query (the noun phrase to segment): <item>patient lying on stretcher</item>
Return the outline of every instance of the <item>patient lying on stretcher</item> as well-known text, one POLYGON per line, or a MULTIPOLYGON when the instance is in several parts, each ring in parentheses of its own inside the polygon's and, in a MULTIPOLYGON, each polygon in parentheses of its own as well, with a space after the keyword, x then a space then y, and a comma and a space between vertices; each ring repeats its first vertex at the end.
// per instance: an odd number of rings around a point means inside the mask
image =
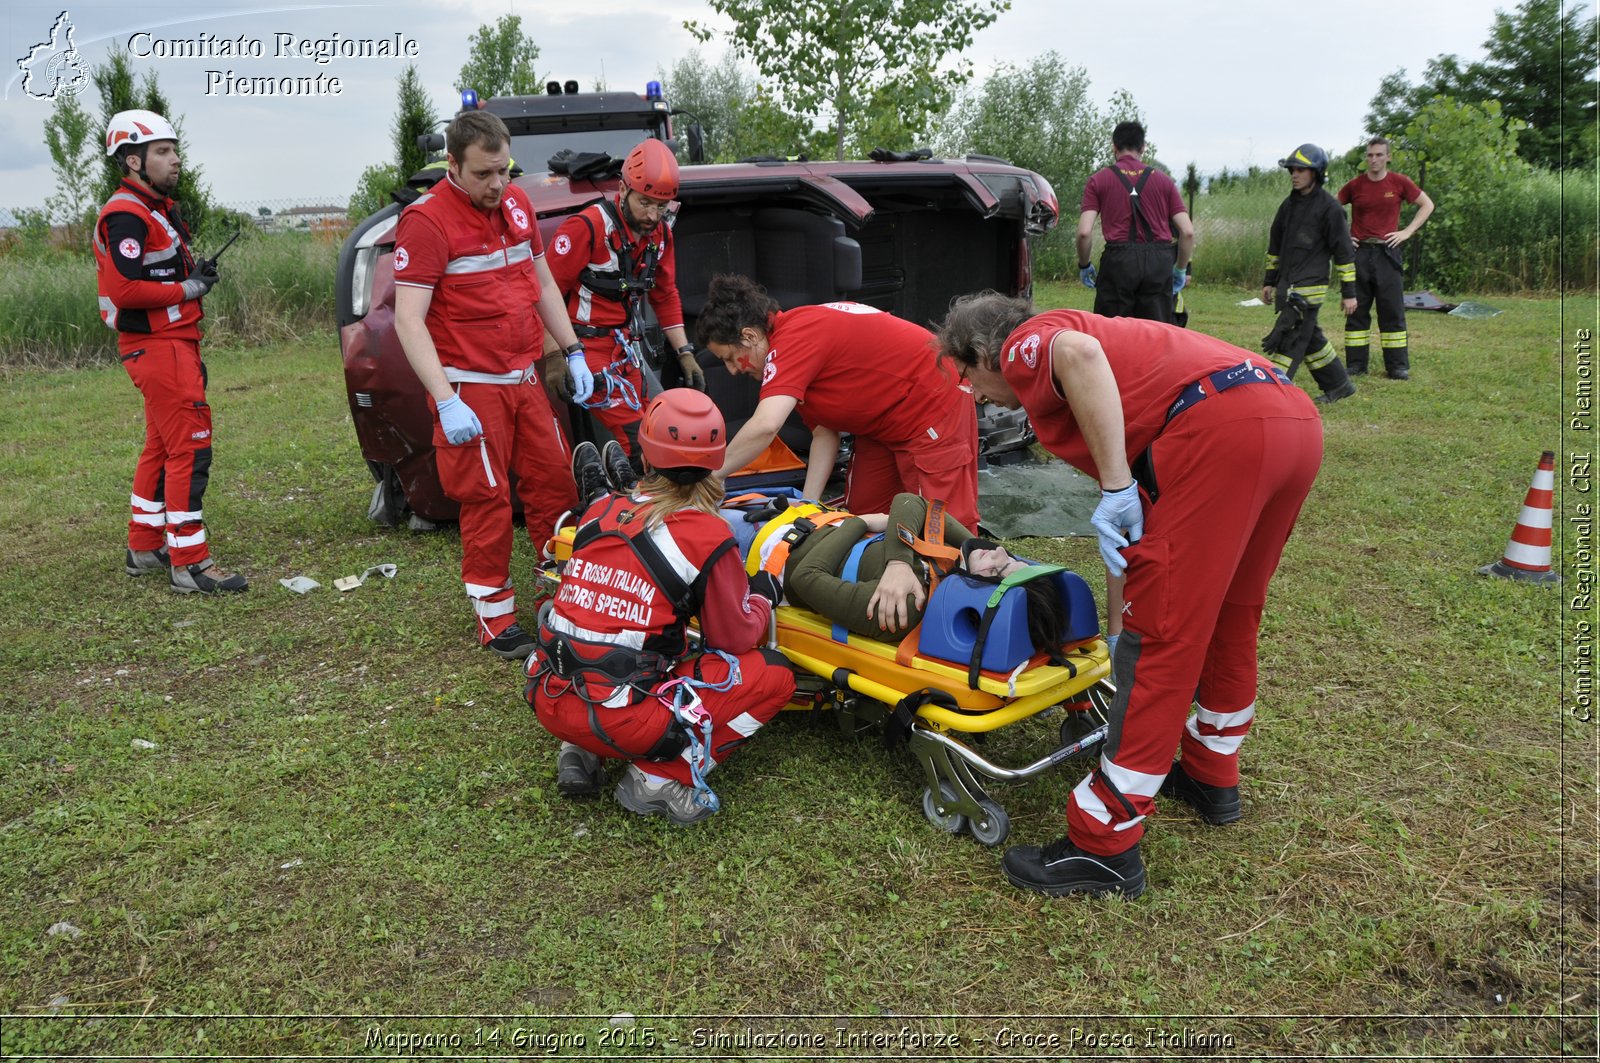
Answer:
MULTIPOLYGON (((942 541, 926 539, 930 503, 916 494, 896 494, 888 514, 845 515, 811 506, 798 507, 752 526, 743 510, 723 510, 746 554, 753 587, 773 598, 818 614, 859 634, 884 642, 900 642, 923 620, 932 568, 957 571, 976 580, 997 585, 1029 568, 1030 562, 1017 558, 991 541, 975 536, 953 519, 944 517, 942 541)), ((1068 628, 1068 609, 1053 580, 1031 578, 1020 585, 1027 597, 1027 633, 1035 651, 1052 655, 1062 644, 1068 628)))

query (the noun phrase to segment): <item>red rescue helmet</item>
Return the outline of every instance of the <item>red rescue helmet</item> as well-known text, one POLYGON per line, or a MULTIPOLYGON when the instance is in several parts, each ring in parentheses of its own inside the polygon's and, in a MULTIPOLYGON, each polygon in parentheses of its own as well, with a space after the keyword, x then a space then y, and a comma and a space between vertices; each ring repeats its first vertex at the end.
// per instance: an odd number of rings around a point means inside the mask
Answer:
POLYGON ((679 166, 675 155, 662 141, 647 138, 630 151, 623 164, 621 175, 623 185, 630 190, 655 199, 669 201, 677 197, 679 189, 679 166))
POLYGON ((726 425, 722 413, 707 395, 690 388, 675 388, 663 392, 650 402, 643 415, 638 437, 643 455, 653 469, 679 485, 695 483, 721 468, 726 452, 726 425))

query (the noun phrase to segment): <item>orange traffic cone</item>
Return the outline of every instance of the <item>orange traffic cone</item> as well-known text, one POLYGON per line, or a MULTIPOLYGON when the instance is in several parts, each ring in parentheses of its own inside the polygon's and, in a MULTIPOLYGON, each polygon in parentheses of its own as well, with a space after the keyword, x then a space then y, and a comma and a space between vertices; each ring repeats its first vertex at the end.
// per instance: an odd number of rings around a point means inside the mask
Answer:
POLYGON ((1502 559, 1477 570, 1479 574, 1542 584, 1559 582, 1560 577, 1552 568, 1553 487, 1554 452, 1544 451, 1502 559))

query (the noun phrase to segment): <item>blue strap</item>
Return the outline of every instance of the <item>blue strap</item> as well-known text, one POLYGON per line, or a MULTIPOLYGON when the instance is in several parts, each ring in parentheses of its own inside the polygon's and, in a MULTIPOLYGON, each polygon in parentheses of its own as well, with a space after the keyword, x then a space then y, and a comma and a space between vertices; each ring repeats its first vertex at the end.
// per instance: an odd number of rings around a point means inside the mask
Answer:
MULTIPOLYGON (((840 580, 849 583, 858 582, 858 574, 861 560, 867 547, 884 539, 882 533, 859 540, 853 547, 840 573, 840 580)), ((836 621, 832 626, 832 637, 837 643, 847 643, 849 633, 846 627, 836 621)))

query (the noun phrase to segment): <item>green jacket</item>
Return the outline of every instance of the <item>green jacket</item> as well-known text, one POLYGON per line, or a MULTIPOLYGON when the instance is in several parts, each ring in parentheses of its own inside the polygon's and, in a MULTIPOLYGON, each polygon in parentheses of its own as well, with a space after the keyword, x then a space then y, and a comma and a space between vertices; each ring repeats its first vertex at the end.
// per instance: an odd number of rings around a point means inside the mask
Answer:
MULTIPOLYGON (((900 642, 921 619, 923 610, 908 599, 909 625, 894 633, 880 628, 877 621, 867 619, 867 608, 887 563, 897 560, 907 563, 919 576, 925 589, 929 581, 927 566, 893 531, 899 524, 921 537, 927 512, 927 501, 916 494, 896 494, 889 515, 889 534, 865 548, 854 583, 838 578, 853 547, 867 534, 865 522, 856 516, 814 531, 786 561, 784 577, 784 595, 791 604, 810 610, 846 627, 852 632, 886 642, 900 642)), ((958 548, 972 535, 961 524, 946 516, 944 544, 958 548)))

